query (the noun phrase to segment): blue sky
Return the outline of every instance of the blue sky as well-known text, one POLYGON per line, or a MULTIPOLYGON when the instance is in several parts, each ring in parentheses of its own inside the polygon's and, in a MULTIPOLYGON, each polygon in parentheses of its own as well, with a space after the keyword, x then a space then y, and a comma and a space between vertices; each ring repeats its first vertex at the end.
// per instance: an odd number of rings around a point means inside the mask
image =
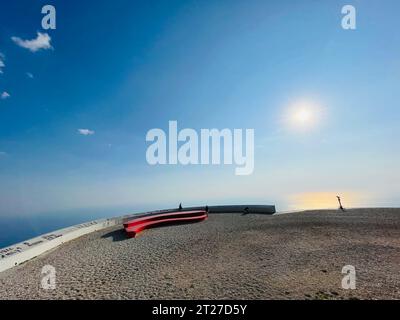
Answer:
POLYGON ((400 206, 399 139, 400 135, 399 80, 400 76, 399 1, 391 1, 152 1, 46 1, 16 0, 2 3, 0 14, 0 52, 5 66, 0 68, 0 93, 7 92, 10 96, 0 100, 0 216, 27 215, 53 211, 124 206, 132 209, 168 207, 179 203, 192 204, 236 202, 275 203, 282 210, 316 205, 309 199, 334 199, 335 194, 344 194, 344 203, 353 206, 400 206), (153 128, 167 129, 169 120, 177 120, 180 128, 255 128, 255 170, 252 176, 234 176, 232 166, 149 166, 146 161, 146 132, 153 128), (317 125, 305 132, 290 129, 284 120, 290 106, 299 101, 310 101, 323 111, 317 125), (33 52, 16 44, 12 37, 28 40, 37 38, 37 31, 51 36, 50 49, 33 52), (350 3, 357 8, 357 30, 341 29, 341 7, 350 3), (43 30, 41 9, 44 4, 53 4, 57 11, 57 30, 43 30), (95 134, 85 136, 77 132, 82 128, 92 130, 95 134))

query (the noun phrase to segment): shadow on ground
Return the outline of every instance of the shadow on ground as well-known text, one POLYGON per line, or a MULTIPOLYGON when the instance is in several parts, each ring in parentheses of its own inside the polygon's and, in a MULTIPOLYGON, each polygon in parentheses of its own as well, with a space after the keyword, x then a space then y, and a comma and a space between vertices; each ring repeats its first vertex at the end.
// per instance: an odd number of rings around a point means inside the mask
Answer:
POLYGON ((104 239, 111 238, 112 238, 112 241, 115 242, 127 240, 129 239, 124 229, 118 229, 103 235, 101 238, 106 238, 104 239))

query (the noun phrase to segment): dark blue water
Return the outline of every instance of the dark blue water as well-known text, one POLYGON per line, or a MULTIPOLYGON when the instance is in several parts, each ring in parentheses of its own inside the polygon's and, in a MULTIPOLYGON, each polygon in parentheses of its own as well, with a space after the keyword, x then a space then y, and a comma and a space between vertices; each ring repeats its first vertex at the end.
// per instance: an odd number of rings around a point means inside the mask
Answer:
POLYGON ((53 212, 41 214, 6 217, 0 217, 0 249, 16 243, 50 232, 81 223, 103 218, 109 218, 133 213, 146 211, 151 208, 123 207, 117 207, 119 208, 86 209, 67 211, 53 212))

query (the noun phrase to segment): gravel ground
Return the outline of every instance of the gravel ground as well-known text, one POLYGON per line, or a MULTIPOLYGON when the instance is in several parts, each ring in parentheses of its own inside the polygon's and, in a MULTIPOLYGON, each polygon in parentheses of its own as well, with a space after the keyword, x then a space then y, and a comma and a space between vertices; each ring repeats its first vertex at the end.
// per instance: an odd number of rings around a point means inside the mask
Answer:
POLYGON ((90 234, 65 244, 16 268, 0 273, 0 299, 400 299, 400 209, 355 209, 344 213, 336 211, 311 211, 272 216, 225 214, 210 215, 206 222, 147 230, 134 239, 127 239, 122 229, 117 227, 90 234), (42 275, 41 270, 45 264, 56 267, 57 285, 55 290, 43 290, 40 285, 42 275), (356 290, 341 289, 342 269, 344 265, 353 265, 356 269, 356 290))

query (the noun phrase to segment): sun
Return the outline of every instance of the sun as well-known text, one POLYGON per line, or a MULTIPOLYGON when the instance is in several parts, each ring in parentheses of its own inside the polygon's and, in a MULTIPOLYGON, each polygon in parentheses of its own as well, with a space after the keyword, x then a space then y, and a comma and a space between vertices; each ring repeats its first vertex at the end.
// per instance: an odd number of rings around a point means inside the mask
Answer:
POLYGON ((318 123, 320 119, 321 107, 316 103, 308 101, 300 101, 292 104, 287 110, 286 119, 290 128, 300 130, 308 130, 314 128, 318 123))
POLYGON ((313 114, 311 109, 307 108, 302 108, 298 110, 296 110, 293 114, 293 121, 303 126, 308 124, 312 122, 313 118, 313 114))

